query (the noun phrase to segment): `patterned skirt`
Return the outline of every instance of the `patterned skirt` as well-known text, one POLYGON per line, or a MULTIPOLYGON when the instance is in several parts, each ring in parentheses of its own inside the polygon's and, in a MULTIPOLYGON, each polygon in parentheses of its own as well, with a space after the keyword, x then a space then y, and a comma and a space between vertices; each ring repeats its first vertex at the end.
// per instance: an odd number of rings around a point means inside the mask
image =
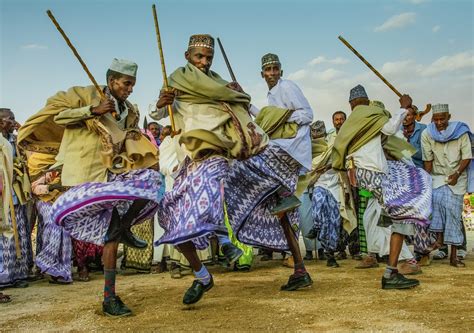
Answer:
POLYGON ((197 249, 202 250, 209 246, 209 237, 218 234, 227 235, 227 230, 224 223, 223 196, 223 179, 226 175, 228 170, 228 162, 225 158, 216 156, 199 162, 192 162, 188 159, 186 164, 182 167, 173 185, 173 189, 165 194, 160 204, 160 209, 158 213, 158 219, 161 226, 165 231, 164 235, 156 242, 155 246, 162 244, 178 245, 192 240, 197 249))
POLYGON ((463 204, 463 195, 454 194, 448 185, 445 185, 433 190, 433 207, 434 207, 432 219, 432 223, 429 230, 433 232, 444 232, 443 239, 445 244, 458 246, 463 244, 464 240, 462 216, 463 204))
POLYGON ((102 266, 101 261, 102 256, 103 252, 103 246, 98 245, 74 239, 72 239, 72 245, 74 256, 73 264, 80 270, 84 268, 89 268, 90 265, 93 264, 100 267, 102 266))
MULTIPOLYGON (((239 241, 245 244, 277 250, 289 250, 288 244, 279 220, 276 216, 271 214, 271 209, 277 204, 279 197, 278 191, 281 186, 290 193, 295 193, 299 171, 301 167, 291 156, 279 147, 270 143, 263 152, 244 161, 234 161, 230 166, 229 174, 225 182, 225 196, 230 224, 239 241)), ((297 236, 299 227, 299 211, 296 209, 286 214, 297 236)))
POLYGON ((388 161, 389 170, 388 175, 381 173, 363 169, 357 169, 356 176, 359 187, 371 191, 394 223, 418 223, 424 225, 429 224, 429 218, 432 211, 432 183, 430 175, 422 169, 404 163, 400 161, 388 161))
POLYGON ((53 204, 48 202, 38 201, 36 205, 37 207, 39 220, 37 238, 41 246, 38 247, 39 250, 36 255, 36 264, 41 272, 57 278, 61 278, 68 282, 72 281, 71 261, 72 249, 71 238, 68 232, 54 223, 51 217, 53 204))
POLYGON ((314 189, 312 199, 312 215, 314 224, 312 230, 317 230, 318 238, 323 248, 327 252, 335 252, 338 244, 341 225, 341 218, 339 208, 339 204, 331 193, 331 192, 317 185, 314 189))
POLYGON ((28 231, 25 206, 15 205, 14 208, 20 245, 20 258, 16 258, 16 251, 15 240, 13 234, 11 237, 0 234, 0 288, 13 285, 15 282, 27 279, 30 266, 32 259, 32 249, 30 233, 28 231))
POLYGON ((148 204, 142 209, 132 221, 132 225, 141 223, 154 215, 158 208, 158 199, 157 194, 161 184, 161 177, 158 172, 146 169, 141 169, 117 175, 112 175, 107 183, 86 183, 73 187, 58 198, 53 205, 52 220, 66 230, 72 238, 103 246, 110 223, 113 209, 116 207, 121 217, 125 214, 134 200, 139 199, 145 199, 149 200, 148 204))

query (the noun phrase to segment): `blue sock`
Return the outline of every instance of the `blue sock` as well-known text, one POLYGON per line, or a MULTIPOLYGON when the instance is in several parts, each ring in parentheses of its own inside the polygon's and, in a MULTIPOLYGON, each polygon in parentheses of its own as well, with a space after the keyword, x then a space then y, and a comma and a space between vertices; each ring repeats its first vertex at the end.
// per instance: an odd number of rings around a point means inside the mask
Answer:
POLYGON ((219 243, 221 246, 227 244, 231 243, 231 242, 228 236, 221 235, 217 235, 217 236, 219 243))
POLYGON ((398 273, 398 271, 397 267, 387 266, 389 265, 387 265, 383 275, 384 278, 388 279, 394 274, 398 273))
POLYGON ((199 271, 195 271, 194 274, 197 280, 198 280, 204 284, 204 285, 208 285, 210 283, 211 277, 210 273, 208 271, 204 265, 203 264, 201 268, 199 271))

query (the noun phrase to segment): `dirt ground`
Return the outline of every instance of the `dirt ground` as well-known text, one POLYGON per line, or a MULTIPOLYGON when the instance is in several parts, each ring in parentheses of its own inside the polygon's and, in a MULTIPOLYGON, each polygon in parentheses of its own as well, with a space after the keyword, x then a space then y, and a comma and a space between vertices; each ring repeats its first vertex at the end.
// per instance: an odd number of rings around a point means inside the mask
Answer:
POLYGON ((101 304, 103 280, 99 273, 93 274, 90 283, 77 282, 66 286, 51 285, 45 280, 35 282, 25 289, 9 289, 4 291, 12 296, 13 302, 0 306, 0 331, 55 331, 84 332, 113 331, 126 332, 161 331, 258 331, 339 332, 344 331, 449 332, 474 332, 474 254, 472 250, 474 232, 469 232, 469 254, 466 260, 467 268, 457 269, 450 266, 447 260, 433 261, 431 266, 423 268, 423 273, 417 276, 421 282, 421 286, 415 289, 400 291, 385 291, 380 289, 380 280, 384 267, 360 271, 353 268, 357 262, 349 259, 340 262, 341 267, 336 269, 327 268, 322 261, 307 261, 307 267, 314 281, 312 288, 295 292, 280 292, 279 287, 286 282, 291 270, 281 265, 281 261, 257 262, 251 272, 245 273, 230 272, 218 266, 210 268, 215 280, 215 287, 194 307, 186 308, 181 302, 184 291, 192 284, 192 276, 186 276, 179 280, 171 279, 168 273, 154 274, 120 275, 117 279, 117 292, 135 313, 133 317, 113 319, 101 315, 101 304))

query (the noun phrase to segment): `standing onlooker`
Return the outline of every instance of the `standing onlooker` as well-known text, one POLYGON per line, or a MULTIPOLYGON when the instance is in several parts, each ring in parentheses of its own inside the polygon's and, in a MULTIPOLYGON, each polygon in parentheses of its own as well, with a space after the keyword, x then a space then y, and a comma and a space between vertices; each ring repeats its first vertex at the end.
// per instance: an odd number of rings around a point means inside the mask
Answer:
POLYGON ((432 122, 422 134, 422 150, 425 170, 432 174, 433 182, 433 215, 430 230, 437 233, 437 242, 436 246, 451 245, 451 251, 450 264, 455 267, 465 267, 464 263, 457 257, 457 246, 461 246, 464 241, 463 229, 461 216, 462 212, 463 196, 466 192, 468 179, 466 171, 472 157, 469 126, 462 122, 450 122, 451 115, 447 104, 435 104, 432 109, 432 122))
POLYGON ((336 111, 332 116, 332 120, 334 128, 330 130, 327 134, 326 139, 329 145, 332 145, 339 131, 346 119, 347 118, 345 112, 341 111, 336 111))
POLYGON ((161 144, 162 140, 160 139, 161 135, 161 130, 162 132, 163 127, 156 122, 149 122, 147 128, 150 131, 156 142, 158 146, 161 144))

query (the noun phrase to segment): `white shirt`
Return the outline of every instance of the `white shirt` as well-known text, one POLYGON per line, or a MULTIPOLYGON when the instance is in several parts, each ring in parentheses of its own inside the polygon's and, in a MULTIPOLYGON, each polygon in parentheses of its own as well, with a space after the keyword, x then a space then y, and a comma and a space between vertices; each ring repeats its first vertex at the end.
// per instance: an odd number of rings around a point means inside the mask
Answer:
MULTIPOLYGON (((353 158, 356 167, 377 172, 388 173, 388 164, 384 154, 381 139, 381 134, 377 134, 376 136, 352 154, 347 156, 353 158)), ((407 113, 406 109, 399 109, 381 129, 381 133, 382 133, 388 136, 393 135, 397 133, 407 113)))
MULTIPOLYGON (((296 137, 288 139, 276 139, 272 141, 284 150, 304 167, 306 172, 311 170, 312 157, 311 152, 310 125, 313 120, 313 111, 307 100, 298 86, 293 82, 288 80, 280 79, 276 85, 268 92, 267 96, 269 105, 287 109, 294 110, 287 122, 293 122, 299 125, 296 137)), ((252 105, 249 111, 255 116, 259 113, 259 109, 252 105)))
MULTIPOLYGON (((446 142, 445 143, 437 142, 431 138, 427 129, 422 132, 421 139, 423 161, 433 161, 432 172, 433 188, 435 189, 445 185, 448 181, 448 177, 456 172, 459 168, 460 162, 463 160, 472 158, 471 142, 468 133, 464 134, 457 139, 446 142)), ((468 167, 459 175, 457 183, 455 186, 448 185, 454 194, 463 195, 467 192, 468 176, 467 171, 469 167, 468 167)))

